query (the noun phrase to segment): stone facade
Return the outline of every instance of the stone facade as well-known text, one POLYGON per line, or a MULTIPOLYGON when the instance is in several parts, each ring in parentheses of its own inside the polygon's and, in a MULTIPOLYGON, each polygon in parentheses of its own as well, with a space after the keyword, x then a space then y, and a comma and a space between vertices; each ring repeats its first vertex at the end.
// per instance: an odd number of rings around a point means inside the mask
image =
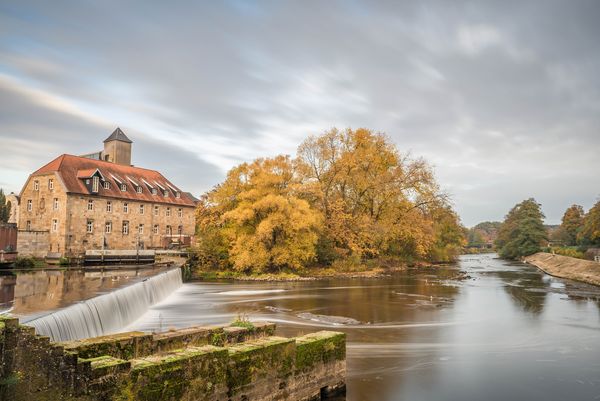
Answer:
MULTIPOLYGON (((61 256, 79 256, 87 250, 111 249, 116 250, 165 248, 175 244, 188 244, 195 231, 195 201, 187 194, 183 193, 156 171, 139 168, 124 164, 82 157, 63 155, 41 168, 30 176, 20 195, 18 251, 21 255, 43 257, 49 254, 61 256)), ((118 159, 124 163, 130 159, 131 143, 118 139, 104 142, 108 150, 126 152, 118 159)), ((119 129, 120 137, 128 140, 119 129)))

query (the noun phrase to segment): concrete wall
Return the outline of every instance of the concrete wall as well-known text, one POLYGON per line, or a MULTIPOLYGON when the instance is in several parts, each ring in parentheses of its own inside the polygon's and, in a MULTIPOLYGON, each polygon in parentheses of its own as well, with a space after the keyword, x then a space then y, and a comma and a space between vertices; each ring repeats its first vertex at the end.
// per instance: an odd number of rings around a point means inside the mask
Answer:
POLYGON ((18 232, 17 243, 17 250, 20 256, 30 256, 38 258, 45 258, 51 248, 50 241, 50 233, 47 231, 27 231, 21 230, 18 232))
POLYGON ((51 343, 47 337, 36 336, 31 327, 19 325, 17 320, 0 316, 0 399, 5 400, 126 400, 252 400, 257 401, 276 400, 316 400, 345 387, 345 337, 343 333, 321 332, 290 339, 273 336, 274 325, 264 324, 253 327, 196 327, 152 335, 135 332, 65 343, 51 343))
POLYGON ((6 250, 10 250, 15 251, 17 244, 17 231, 16 224, 4 224, 0 223, 0 251, 6 250))

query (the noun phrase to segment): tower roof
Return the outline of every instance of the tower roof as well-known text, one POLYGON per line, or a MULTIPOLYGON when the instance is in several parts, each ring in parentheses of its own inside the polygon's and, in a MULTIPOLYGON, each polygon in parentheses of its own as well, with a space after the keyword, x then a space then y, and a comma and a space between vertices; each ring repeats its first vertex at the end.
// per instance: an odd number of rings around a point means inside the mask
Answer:
POLYGON ((132 142, 118 126, 109 137, 102 142, 116 141, 115 140, 124 142, 128 143, 132 143, 132 142))

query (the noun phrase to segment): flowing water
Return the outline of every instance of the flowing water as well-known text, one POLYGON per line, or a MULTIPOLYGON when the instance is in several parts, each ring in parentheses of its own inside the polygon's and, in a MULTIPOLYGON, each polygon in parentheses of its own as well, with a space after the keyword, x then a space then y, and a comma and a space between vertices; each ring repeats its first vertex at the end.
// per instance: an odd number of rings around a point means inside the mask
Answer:
POLYGON ((154 306, 127 329, 160 330, 197 324, 227 324, 239 314, 246 315, 251 319, 277 322, 279 335, 295 335, 323 329, 344 331, 348 336, 348 400, 450 400, 503 400, 543 400, 547 401, 600 400, 600 288, 550 277, 529 266, 501 261, 493 255, 462 256, 458 266, 413 270, 382 279, 334 279, 323 281, 287 283, 187 283, 162 302, 154 306))
POLYGON ((145 279, 139 282, 75 304, 33 319, 21 319, 22 323, 35 327, 37 334, 45 335, 56 341, 72 340, 99 336, 119 332, 124 327, 137 319, 147 311, 149 307, 164 299, 172 293, 182 285, 181 269, 177 268, 145 279))

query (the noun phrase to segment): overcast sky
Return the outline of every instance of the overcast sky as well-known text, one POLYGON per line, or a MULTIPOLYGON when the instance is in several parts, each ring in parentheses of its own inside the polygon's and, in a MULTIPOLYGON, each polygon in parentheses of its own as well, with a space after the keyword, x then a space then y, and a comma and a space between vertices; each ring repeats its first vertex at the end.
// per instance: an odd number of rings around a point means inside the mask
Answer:
POLYGON ((454 205, 467 227, 484 220, 500 220, 516 202, 533 196, 542 204, 549 223, 558 223, 566 207, 576 202, 588 209, 600 195, 600 1, 471 1, 407 2, 343 1, 203 2, 36 1, 0 1, 0 188, 18 193, 28 174, 62 153, 78 154, 100 150, 104 139, 119 125, 133 141, 133 164, 160 170, 179 186, 198 195, 221 181, 229 168, 243 161, 282 153, 294 155, 297 146, 308 134, 318 134, 330 128, 366 127, 387 133, 401 151, 426 158, 435 168, 440 185, 452 195, 454 205))

